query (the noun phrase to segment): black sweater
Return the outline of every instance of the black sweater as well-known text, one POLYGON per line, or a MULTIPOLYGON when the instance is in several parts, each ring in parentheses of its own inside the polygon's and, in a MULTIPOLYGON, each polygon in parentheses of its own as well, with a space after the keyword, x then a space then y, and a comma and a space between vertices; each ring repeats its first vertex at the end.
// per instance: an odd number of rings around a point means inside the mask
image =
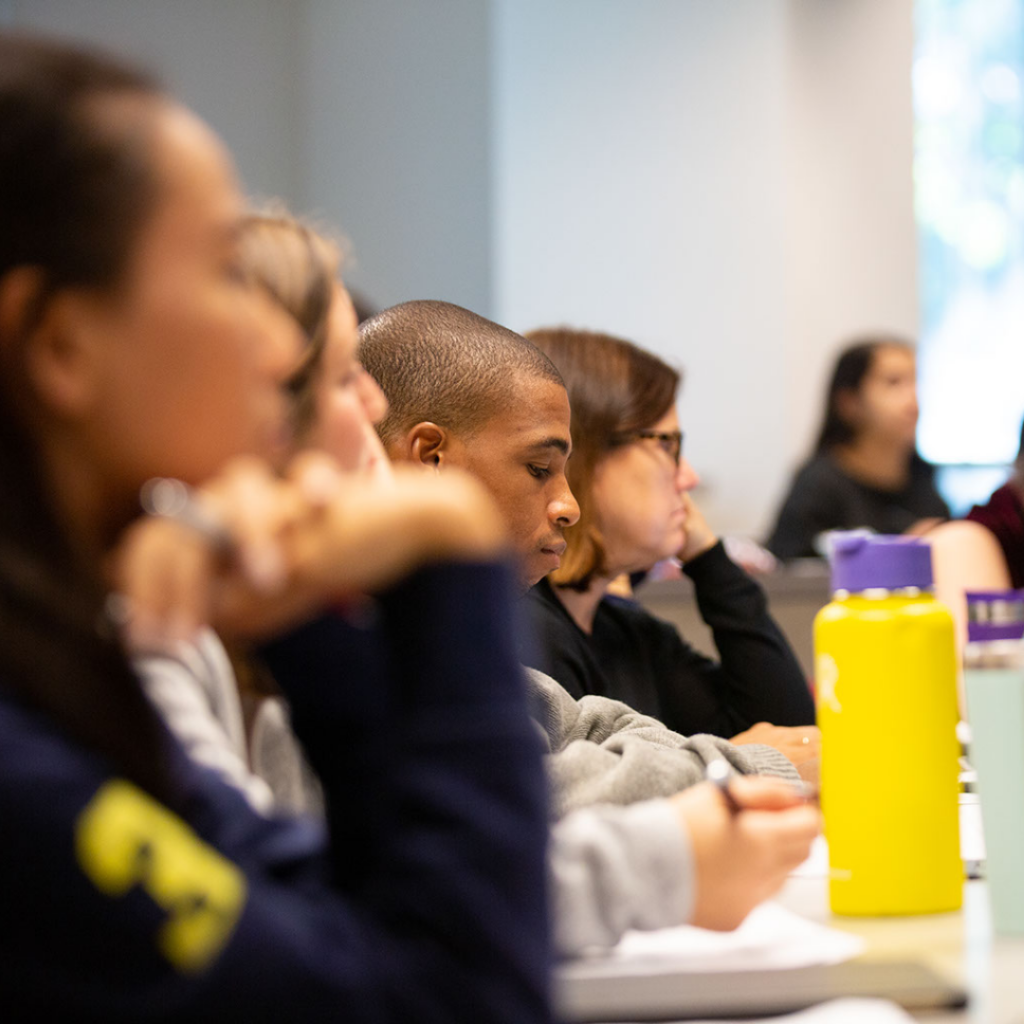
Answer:
POLYGON ((813 724, 816 715, 809 689, 798 663, 782 633, 768 613, 766 599, 760 587, 728 557, 720 543, 683 567, 695 586, 700 614, 711 628, 721 659, 719 663, 693 650, 670 623, 660 620, 632 601, 608 595, 599 604, 590 636, 579 628, 545 579, 530 591, 529 608, 541 650, 536 664, 578 698, 591 693, 619 700, 686 735, 701 733, 729 737, 762 720, 781 725, 813 724))
POLYGON ((901 534, 918 521, 930 518, 948 518, 949 509, 935 488, 933 467, 918 457, 913 458, 906 486, 895 491, 884 490, 867 485, 847 475, 829 455, 817 455, 801 468, 781 509, 767 545, 778 558, 814 557, 821 554, 816 545, 819 535, 830 530, 866 527, 882 534, 901 534))

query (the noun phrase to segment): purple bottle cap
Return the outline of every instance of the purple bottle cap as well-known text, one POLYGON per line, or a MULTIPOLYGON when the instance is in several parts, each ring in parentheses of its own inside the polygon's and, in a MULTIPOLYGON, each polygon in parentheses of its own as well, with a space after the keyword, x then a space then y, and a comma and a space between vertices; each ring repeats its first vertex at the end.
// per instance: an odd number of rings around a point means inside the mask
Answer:
POLYGON ((914 537, 878 535, 863 531, 832 532, 829 539, 833 591, 859 592, 869 589, 931 588, 933 582, 931 548, 927 542, 914 537))
POLYGON ((968 616, 968 641, 973 642, 982 642, 996 640, 1019 640, 1024 638, 1024 591, 1010 589, 994 591, 970 591, 966 593, 968 616))

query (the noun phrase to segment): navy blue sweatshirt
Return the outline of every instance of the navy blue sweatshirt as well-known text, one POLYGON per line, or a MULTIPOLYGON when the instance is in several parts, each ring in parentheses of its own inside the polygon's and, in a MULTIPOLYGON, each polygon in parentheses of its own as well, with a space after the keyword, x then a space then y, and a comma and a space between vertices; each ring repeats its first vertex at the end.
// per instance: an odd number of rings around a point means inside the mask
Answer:
POLYGON ((362 629, 334 616, 323 618, 271 644, 262 653, 292 704, 295 725, 323 782, 328 802, 328 834, 310 822, 261 819, 231 787, 192 763, 168 736, 169 767, 178 795, 173 812, 121 777, 101 757, 69 740, 53 723, 0 688, 0 893, 0 1004, 5 1020, 204 1021, 548 1021, 549 956, 544 855, 547 827, 542 764, 511 632, 512 588, 504 568, 452 564, 422 571, 380 598, 374 628, 362 629))

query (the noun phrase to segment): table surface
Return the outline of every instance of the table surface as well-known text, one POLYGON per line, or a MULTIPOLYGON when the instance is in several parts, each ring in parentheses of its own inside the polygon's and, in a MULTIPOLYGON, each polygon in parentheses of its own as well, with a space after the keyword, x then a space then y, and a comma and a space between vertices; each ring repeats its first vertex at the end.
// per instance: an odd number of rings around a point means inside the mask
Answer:
POLYGON ((827 884, 823 878, 791 877, 778 899, 786 907, 811 919, 865 938, 867 945, 863 960, 922 960, 950 979, 963 983, 971 999, 966 1010, 921 1014, 920 1018, 941 1024, 948 1022, 979 1024, 1024 1024, 1024 938, 994 937, 991 931, 987 886, 982 881, 967 882, 963 910, 953 913, 895 918, 857 918, 832 915, 827 906, 827 884))
MULTIPOLYGON (((966 884, 964 906, 958 913, 898 918, 856 918, 831 915, 827 903, 827 886, 823 877, 791 877, 779 898, 785 906, 813 920, 863 937, 869 945, 863 959, 922 960, 946 976, 965 985, 971 1002, 965 1010, 919 1015, 937 1024, 952 1022, 976 1024, 1024 1024, 1024 939, 992 936, 986 883, 975 881, 966 884)), ((827 567, 818 561, 760 578, 768 593, 773 614, 780 621, 808 673, 811 669, 810 626, 814 611, 828 599, 827 567)), ((702 623, 693 601, 692 586, 687 579, 649 583, 638 591, 638 598, 655 613, 679 624, 684 636, 700 648, 702 623)), ((708 653, 715 656, 710 634, 705 639, 708 653)))

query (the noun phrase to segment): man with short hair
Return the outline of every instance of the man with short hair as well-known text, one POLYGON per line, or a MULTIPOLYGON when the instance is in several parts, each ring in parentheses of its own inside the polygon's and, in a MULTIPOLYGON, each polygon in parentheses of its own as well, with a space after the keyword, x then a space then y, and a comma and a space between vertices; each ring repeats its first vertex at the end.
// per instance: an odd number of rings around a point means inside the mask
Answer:
MULTIPOLYGON (((817 829, 817 816, 785 788, 757 780, 735 780, 743 811, 734 815, 710 786, 696 787, 710 761, 725 758, 740 772, 798 777, 792 764, 771 747, 737 747, 711 736, 683 737, 621 703, 592 695, 577 701, 549 676, 526 670, 537 699, 535 713, 547 740, 554 812, 562 818, 553 825, 550 858, 556 947, 564 954, 612 944, 629 928, 650 929, 689 921, 711 928, 734 928, 754 904, 771 894, 804 856, 817 829)), ((438 302, 412 302, 384 311, 360 326, 360 359, 389 399, 389 412, 379 428, 388 456, 438 470, 453 464, 476 474, 496 497, 521 560, 521 580, 524 591, 557 566, 564 546, 563 531, 580 518, 564 472, 571 449, 569 401, 559 373, 543 353, 522 337, 461 308, 438 302)))
MULTIPOLYGON (((386 310, 360 325, 360 358, 365 368, 377 380, 389 402, 389 412, 378 428, 389 458, 441 469, 452 464, 475 474, 489 488, 504 514, 511 539, 520 556, 524 592, 557 566, 564 546, 563 531, 579 519, 579 509, 566 481, 565 468, 571 449, 569 400, 560 375, 547 356, 522 336, 457 306, 438 301, 415 301, 386 310)), ((702 780, 708 761, 724 757, 742 774, 769 774, 797 781, 795 766, 774 748, 757 744, 737 746, 711 736, 684 737, 619 702, 591 695, 577 700, 547 675, 527 670, 539 703, 535 714, 548 737, 555 809, 560 813, 598 802, 625 804, 656 796, 667 796, 702 780)))
POLYGON ((392 461, 411 461, 440 469, 453 464, 477 476, 495 496, 521 560, 524 590, 557 566, 565 544, 561 532, 578 520, 580 513, 565 476, 565 464, 571 450, 568 397, 560 374, 544 353, 519 335, 447 302, 410 302, 378 314, 360 327, 360 359, 388 398, 389 410, 377 429, 392 461))

